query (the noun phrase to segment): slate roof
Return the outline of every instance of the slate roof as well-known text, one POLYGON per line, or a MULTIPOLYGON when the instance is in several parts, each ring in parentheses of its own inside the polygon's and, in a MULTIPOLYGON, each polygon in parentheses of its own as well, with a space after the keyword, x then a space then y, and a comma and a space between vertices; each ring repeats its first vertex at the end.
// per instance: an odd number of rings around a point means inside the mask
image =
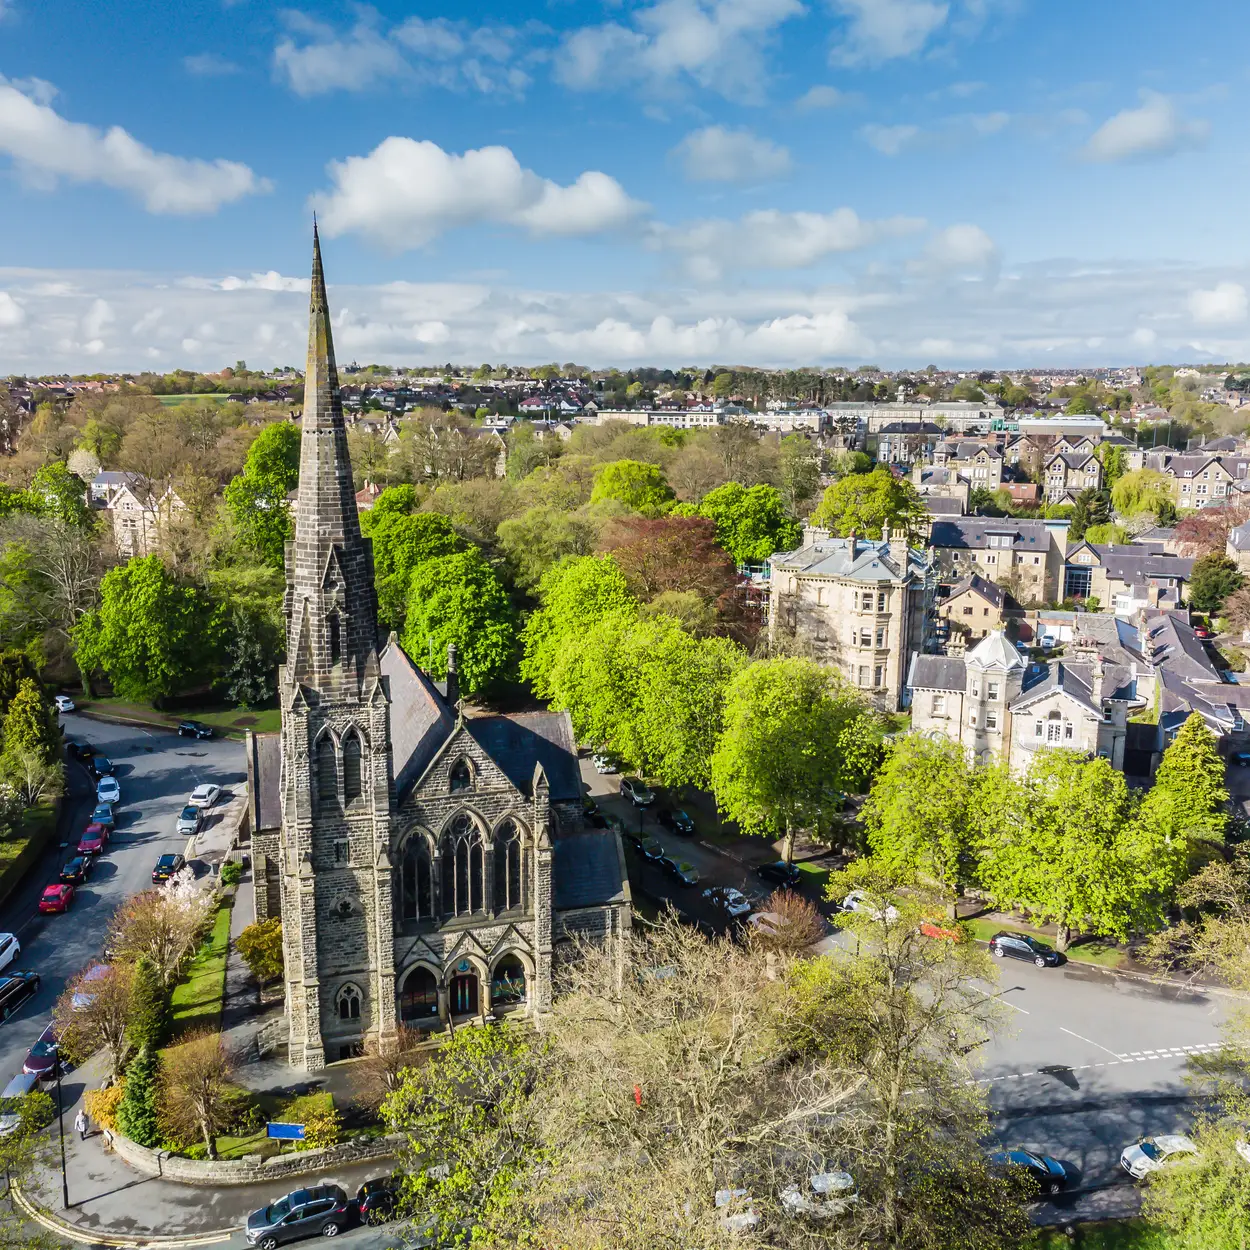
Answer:
POLYGON ((984 452, 992 459, 1003 459, 1003 453, 996 445, 972 441, 959 440, 947 442, 944 446, 945 454, 957 460, 967 460, 974 459, 979 453, 984 452))
POLYGON ((531 796, 535 767, 540 762, 546 772, 552 801, 567 801, 581 798, 582 788, 575 741, 570 718, 564 711, 500 716, 473 717, 465 721, 465 727, 523 795, 531 796))
POLYGON ((931 529, 930 544, 938 548, 973 549, 988 548, 988 535, 1012 535, 1012 550, 1043 552, 1049 548, 1050 534, 1043 521, 1029 519, 964 517, 956 519, 935 521, 931 529))
POLYGON ((455 713, 426 674, 415 665, 392 635, 378 657, 381 674, 389 680, 392 755, 396 792, 400 797, 418 779, 450 734, 456 719, 455 713))
POLYGON ((962 500, 956 497, 925 496, 923 502, 926 510, 930 515, 939 516, 962 516, 964 509, 962 500))
POLYGON ((249 813, 253 832, 280 828, 282 819, 280 781, 282 752, 280 733, 250 734, 247 767, 249 782, 249 813))
POLYGON ((953 586, 947 598, 947 602, 966 592, 971 592, 979 596, 999 610, 1003 607, 1006 597, 1004 591, 995 582, 983 578, 978 574, 973 574, 953 586))
POLYGON ((1086 639, 1096 644, 1098 653, 1106 663, 1126 665, 1146 662, 1141 650, 1138 630, 1128 621, 1109 613, 1073 613, 1073 624, 1074 646, 1086 639))
POLYGON ((1233 549, 1240 552, 1250 550, 1250 522, 1230 529, 1228 540, 1233 549))
POLYGON ((964 659, 960 657, 914 653, 910 667, 907 684, 910 689, 962 691, 966 688, 966 668, 964 659))
POLYGON ((908 550, 905 568, 901 567, 890 554, 890 545, 882 540, 830 538, 822 539, 793 551, 773 554, 770 561, 772 569, 843 578, 868 583, 893 580, 908 576, 924 576, 928 564, 925 552, 914 549, 908 550))
POLYGON ((553 905, 558 910, 566 910, 628 900, 629 896, 616 834, 609 829, 556 837, 553 841, 553 905))
POLYGON ((918 434, 929 435, 941 435, 942 431, 941 427, 931 422, 923 421, 895 421, 887 424, 878 431, 878 435, 914 435, 918 434))
POLYGON ((1159 612, 1148 617, 1144 626, 1145 643, 1148 649, 1148 660, 1187 681, 1219 682, 1220 677, 1203 644, 1181 613, 1159 612))

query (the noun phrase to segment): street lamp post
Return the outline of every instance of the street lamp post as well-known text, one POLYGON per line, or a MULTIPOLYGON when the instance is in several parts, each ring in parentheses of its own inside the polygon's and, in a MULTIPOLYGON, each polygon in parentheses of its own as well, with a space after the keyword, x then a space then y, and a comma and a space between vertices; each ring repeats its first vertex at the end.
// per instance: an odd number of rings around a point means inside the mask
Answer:
POLYGON ((69 1206, 64 1124, 64 1114, 61 1078, 61 1061, 58 1053, 55 1059, 58 1120, 63 1198, 63 1209, 68 1210, 69 1206))

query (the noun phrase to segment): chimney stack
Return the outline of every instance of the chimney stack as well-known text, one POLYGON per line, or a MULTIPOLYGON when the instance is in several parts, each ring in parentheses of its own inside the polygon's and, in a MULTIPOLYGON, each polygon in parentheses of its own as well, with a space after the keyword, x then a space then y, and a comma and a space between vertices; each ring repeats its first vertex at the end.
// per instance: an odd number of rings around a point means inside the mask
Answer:
POLYGON ((460 696, 458 683, 457 664, 457 645, 453 642, 448 645, 447 660, 446 701, 454 707, 459 702, 460 696))
POLYGON ((857 535, 856 531, 853 527, 849 532, 847 538, 850 556, 853 561, 857 552, 857 535))

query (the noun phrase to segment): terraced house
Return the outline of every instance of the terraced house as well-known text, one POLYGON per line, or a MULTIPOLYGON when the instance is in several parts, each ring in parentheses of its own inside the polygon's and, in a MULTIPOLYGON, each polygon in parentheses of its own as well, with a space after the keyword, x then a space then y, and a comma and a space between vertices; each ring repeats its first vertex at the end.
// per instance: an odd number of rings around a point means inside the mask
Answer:
POLYGON ((311 1069, 358 1054, 368 1039, 393 1048, 400 1023, 422 1027, 478 1021, 509 1012, 541 1013, 551 1002, 553 968, 574 955, 578 937, 610 944, 630 923, 629 890, 617 833, 582 828, 581 783, 571 725, 565 713, 471 717, 459 697, 453 659, 441 688, 405 654, 394 635, 379 643, 371 543, 360 534, 319 247, 314 243, 309 345, 294 540, 287 546, 287 662, 280 672, 281 735, 249 739, 248 761, 258 915, 282 917, 290 1062, 311 1069))

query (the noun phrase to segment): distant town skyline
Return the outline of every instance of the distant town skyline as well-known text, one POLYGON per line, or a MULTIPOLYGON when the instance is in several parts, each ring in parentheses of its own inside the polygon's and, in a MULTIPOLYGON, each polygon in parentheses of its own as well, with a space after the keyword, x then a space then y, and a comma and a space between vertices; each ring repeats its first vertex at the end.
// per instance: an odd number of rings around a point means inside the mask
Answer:
POLYGON ((430 3, 276 5, 268 0, 224 0, 188 10, 155 10, 136 1, 0 0, 0 374, 220 368, 238 358, 265 369, 303 359, 311 213, 320 218, 340 357, 405 364, 439 360, 675 367, 698 361, 769 367, 874 363, 888 369, 1029 369, 1234 361, 1250 358, 1244 117, 1250 80, 1223 52, 1250 32, 1250 11, 1224 0, 1178 9, 1162 0, 1095 6, 1060 0, 651 0, 622 4, 479 4, 470 15, 430 3))

